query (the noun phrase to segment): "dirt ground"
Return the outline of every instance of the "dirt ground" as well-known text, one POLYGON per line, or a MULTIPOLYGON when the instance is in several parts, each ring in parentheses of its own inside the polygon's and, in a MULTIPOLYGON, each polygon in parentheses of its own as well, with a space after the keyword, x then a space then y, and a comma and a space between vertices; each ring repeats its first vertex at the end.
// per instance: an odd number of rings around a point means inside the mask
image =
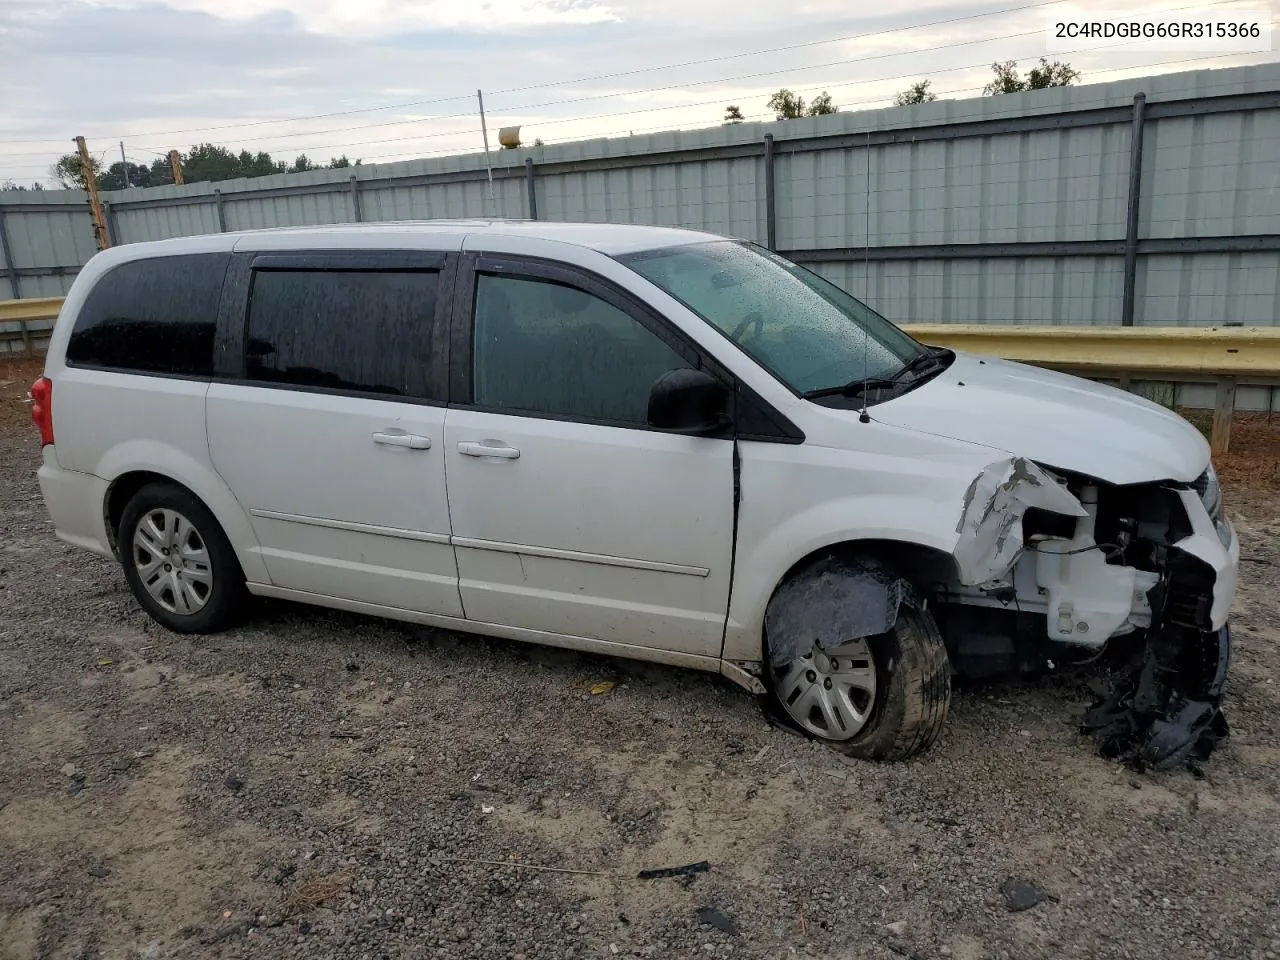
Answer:
POLYGON ((944 737, 927 755, 905 764, 846 763, 832 751, 769 727, 751 697, 716 677, 445 633, 285 605, 265 605, 248 626, 209 639, 166 635, 139 612, 117 567, 55 542, 34 478, 40 447, 21 399, 35 371, 0 363, 0 958, 394 958, 729 957, 938 958, 1279 958, 1280 937, 1280 492, 1256 463, 1237 467, 1256 482, 1227 492, 1245 546, 1228 714, 1234 732, 1198 779, 1186 771, 1142 776, 1100 758, 1073 725, 1099 678, 1086 673, 958 690, 944 737), (1033 882, 1052 896, 1023 913, 1007 910, 1000 888, 1010 877, 1033 882), (638 880, 637 871, 707 860, 708 870, 685 877, 638 880))

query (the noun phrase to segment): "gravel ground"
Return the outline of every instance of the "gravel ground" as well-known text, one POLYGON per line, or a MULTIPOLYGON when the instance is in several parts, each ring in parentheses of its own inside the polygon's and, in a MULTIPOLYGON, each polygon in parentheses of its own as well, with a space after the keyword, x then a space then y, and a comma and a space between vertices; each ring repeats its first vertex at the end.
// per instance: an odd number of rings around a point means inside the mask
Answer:
POLYGON ((1280 600, 1280 495, 1235 492, 1232 507, 1246 542, 1229 713, 1234 735, 1197 780, 1189 772, 1142 776, 1099 758, 1072 725, 1097 680, 1081 675, 958 691, 945 736, 924 758, 896 766, 845 762, 833 752, 769 727, 748 695, 718 678, 287 606, 266 606, 249 626, 209 639, 168 636, 140 614, 117 567, 55 542, 32 476, 40 453, 15 383, 0 389, 0 958, 439 958, 686 957, 991 958, 1280 957, 1280 600), (1000 888, 1009 877, 1032 881, 1053 896, 1022 913, 1007 910, 1000 888), (693 877, 639 880, 636 871, 706 860, 710 869, 693 877), (590 687, 609 678, 619 685, 596 696, 590 687))

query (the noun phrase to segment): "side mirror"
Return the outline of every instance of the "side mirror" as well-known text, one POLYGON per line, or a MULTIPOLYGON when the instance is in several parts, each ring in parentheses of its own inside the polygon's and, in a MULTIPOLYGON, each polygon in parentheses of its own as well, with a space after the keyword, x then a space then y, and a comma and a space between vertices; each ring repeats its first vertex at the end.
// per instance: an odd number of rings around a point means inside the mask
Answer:
POLYGON ((724 385, 704 371, 689 369, 677 369, 666 372, 656 379, 651 388, 648 406, 648 422, 653 427, 674 432, 693 434, 707 434, 721 429, 731 422, 728 412, 729 392, 724 385))

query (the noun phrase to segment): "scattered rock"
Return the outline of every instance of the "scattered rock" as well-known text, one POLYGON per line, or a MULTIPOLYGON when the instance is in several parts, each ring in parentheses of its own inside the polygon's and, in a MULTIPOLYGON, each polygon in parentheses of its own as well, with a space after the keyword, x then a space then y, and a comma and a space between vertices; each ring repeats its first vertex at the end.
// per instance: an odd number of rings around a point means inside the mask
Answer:
POLYGON ((112 871, 104 865, 94 864, 88 867, 87 872, 90 876, 97 878, 105 878, 111 876, 112 871))
POLYGON ((77 772, 77 768, 74 763, 68 762, 62 766, 61 770, 62 776, 71 777, 75 776, 77 772))
POLYGON ((906 931, 908 925, 904 919, 886 924, 885 929, 889 932, 896 936, 902 936, 906 931))

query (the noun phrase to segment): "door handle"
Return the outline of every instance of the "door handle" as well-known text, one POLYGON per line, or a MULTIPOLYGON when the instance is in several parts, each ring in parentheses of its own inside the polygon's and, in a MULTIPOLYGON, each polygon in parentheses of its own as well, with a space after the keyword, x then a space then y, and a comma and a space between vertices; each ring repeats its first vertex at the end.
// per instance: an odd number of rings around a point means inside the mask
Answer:
POLYGON ((502 441, 485 439, 481 441, 461 441, 458 446, 459 453, 465 456, 480 458, 492 458, 514 460, 521 456, 519 449, 505 445, 502 441))
POLYGON ((402 447, 415 450, 430 450, 431 442, 429 437, 408 433, 401 430, 391 429, 385 431, 373 432, 372 439, 375 443, 402 447))

